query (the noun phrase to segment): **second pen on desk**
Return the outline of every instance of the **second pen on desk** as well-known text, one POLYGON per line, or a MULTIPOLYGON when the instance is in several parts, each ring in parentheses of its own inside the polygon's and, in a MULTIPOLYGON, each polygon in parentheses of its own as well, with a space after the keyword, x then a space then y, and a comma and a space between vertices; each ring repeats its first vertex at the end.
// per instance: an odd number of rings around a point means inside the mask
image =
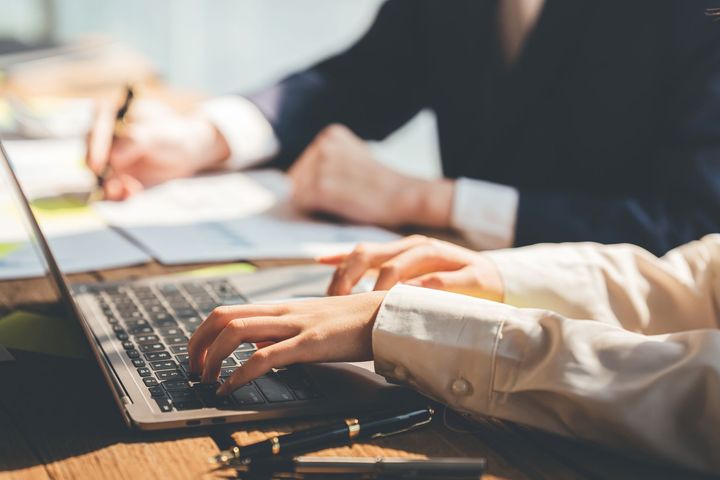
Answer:
MULTIPOLYGON (((125 97, 123 102, 117 112, 115 118, 113 129, 113 139, 120 136, 124 133, 127 123, 127 115, 135 95, 132 85, 128 84, 126 87, 125 97)), ((103 191, 106 179, 112 169, 108 160, 98 175, 95 189, 91 192, 90 200, 98 200, 103 198, 103 191)))
POLYGON ((264 441, 242 447, 235 447, 212 458, 211 461, 220 468, 237 464, 245 464, 274 457, 293 455, 362 439, 369 439, 387 436, 409 430, 429 423, 432 419, 434 412, 432 408, 427 407, 402 412, 371 414, 348 418, 332 425, 314 428, 274 437, 264 441))

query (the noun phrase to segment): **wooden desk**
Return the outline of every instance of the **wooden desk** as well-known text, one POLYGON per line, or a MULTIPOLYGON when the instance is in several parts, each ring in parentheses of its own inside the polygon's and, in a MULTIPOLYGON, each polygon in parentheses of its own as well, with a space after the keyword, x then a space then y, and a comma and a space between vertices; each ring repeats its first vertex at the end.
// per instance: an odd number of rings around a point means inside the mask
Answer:
MULTIPOLYGON (((228 473, 211 473, 206 458, 229 445, 230 438, 242 445, 256 441, 278 432, 286 432, 319 420, 277 421, 148 434, 127 430, 95 363, 89 360, 78 360, 14 351, 17 361, 0 367, 0 480, 10 479, 185 478, 228 478, 228 473)), ((489 459, 489 478, 525 479, 634 479, 638 478, 683 479, 704 478, 690 473, 642 463, 590 446, 495 420, 469 424, 450 412, 444 420, 440 414, 431 425, 421 430, 381 440, 320 451, 316 455, 387 456, 483 456, 489 459)), ((75 280, 131 278, 178 270, 150 264, 143 267, 74 276, 75 280)), ((0 288, 6 300, 21 291, 23 282, 2 282, 0 288)), ((42 295, 35 291, 31 300, 23 299, 24 307, 33 302, 43 303, 42 295)), ((24 286, 38 286, 27 280, 24 286)))

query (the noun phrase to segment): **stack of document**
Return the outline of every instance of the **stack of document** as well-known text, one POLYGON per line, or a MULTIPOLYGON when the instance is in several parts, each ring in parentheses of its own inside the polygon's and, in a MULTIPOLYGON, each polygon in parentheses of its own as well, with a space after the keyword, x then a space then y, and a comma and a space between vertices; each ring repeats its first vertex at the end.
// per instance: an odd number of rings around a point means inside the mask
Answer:
POLYGON ((303 215, 294 210, 288 201, 290 189, 288 179, 283 173, 273 170, 262 170, 253 172, 210 175, 172 181, 148 190, 122 203, 101 202, 95 205, 95 210, 110 224, 119 229, 142 246, 157 260, 166 265, 246 259, 302 259, 351 250, 357 242, 381 242, 399 238, 396 234, 376 227, 322 222, 303 215))
MULTIPOLYGON (((48 140, 17 140, 3 142, 61 269, 67 274, 142 264, 155 259, 166 265, 265 259, 304 259, 351 250, 358 242, 382 242, 399 238, 396 234, 376 227, 325 222, 298 213, 289 202, 290 184, 285 174, 274 170, 208 175, 172 181, 149 189, 124 202, 103 202, 87 205, 77 193, 86 193, 93 188, 95 178, 84 165, 84 142, 79 139, 52 139, 48 140)), ((0 279, 42 276, 44 270, 9 197, 0 198, 0 279)))
MULTIPOLYGON (((149 262, 153 259, 136 245, 111 228, 76 192, 89 192, 95 182, 94 177, 84 166, 84 143, 78 139, 58 140, 21 140, 3 142, 26 194, 30 199, 36 217, 62 270, 66 273, 75 273, 136 265, 149 262)), ((0 279, 11 279, 37 277, 45 275, 45 268, 31 239, 20 210, 8 191, 0 192, 0 279)))

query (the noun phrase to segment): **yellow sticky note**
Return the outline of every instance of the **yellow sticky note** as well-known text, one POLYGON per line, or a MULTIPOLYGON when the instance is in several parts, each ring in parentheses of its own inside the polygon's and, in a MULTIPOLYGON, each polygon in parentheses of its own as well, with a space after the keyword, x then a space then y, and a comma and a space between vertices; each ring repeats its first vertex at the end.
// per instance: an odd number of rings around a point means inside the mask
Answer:
POLYGON ((80 359, 89 358, 89 348, 80 326, 69 320, 23 311, 17 311, 0 319, 0 344, 7 348, 80 359))
POLYGON ((76 196, 66 195, 61 196, 35 199, 31 203, 33 210, 37 215, 49 217, 52 216, 82 215, 92 214, 92 210, 86 201, 76 196))
POLYGON ((0 259, 1 259, 9 255, 21 247, 23 244, 19 242, 12 242, 8 243, 0 243, 0 259))

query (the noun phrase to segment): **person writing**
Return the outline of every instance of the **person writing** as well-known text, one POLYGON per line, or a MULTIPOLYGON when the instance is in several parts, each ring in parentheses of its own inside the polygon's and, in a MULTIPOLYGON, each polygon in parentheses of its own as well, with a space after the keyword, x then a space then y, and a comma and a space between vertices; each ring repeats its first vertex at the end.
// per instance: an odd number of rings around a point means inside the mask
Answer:
POLYGON ((202 323, 189 342, 190 368, 207 383, 217 380, 222 361, 242 342, 273 342, 257 351, 222 384, 218 393, 227 394, 273 368, 299 363, 374 360, 377 373, 473 416, 492 416, 650 456, 711 473, 720 473, 720 460, 714 451, 720 440, 720 234, 676 248, 660 259, 637 246, 588 243, 544 245, 479 253, 436 240, 413 236, 393 243, 361 245, 351 254, 322 259, 324 263, 338 265, 329 292, 344 295, 368 269, 378 269, 377 291, 283 304, 247 305, 218 308, 202 323))
POLYGON ((104 191, 108 199, 123 199, 148 185, 210 169, 243 168, 264 164, 290 169, 295 203, 303 211, 328 213, 357 222, 396 227, 405 225, 456 228, 478 248, 489 249, 559 241, 629 242, 659 253, 720 229, 720 89, 720 27, 712 14, 720 1, 644 0, 631 2, 576 0, 495 0, 487 1, 391 0, 383 5, 368 32, 348 50, 246 97, 232 96, 213 99, 191 114, 179 114, 167 108, 137 104, 125 134, 112 140, 113 109, 101 108, 89 142, 88 164, 99 173, 109 161, 112 168, 104 191), (411 178, 384 167, 375 160, 365 141, 385 138, 425 107, 436 113, 444 179, 430 181, 411 178))

